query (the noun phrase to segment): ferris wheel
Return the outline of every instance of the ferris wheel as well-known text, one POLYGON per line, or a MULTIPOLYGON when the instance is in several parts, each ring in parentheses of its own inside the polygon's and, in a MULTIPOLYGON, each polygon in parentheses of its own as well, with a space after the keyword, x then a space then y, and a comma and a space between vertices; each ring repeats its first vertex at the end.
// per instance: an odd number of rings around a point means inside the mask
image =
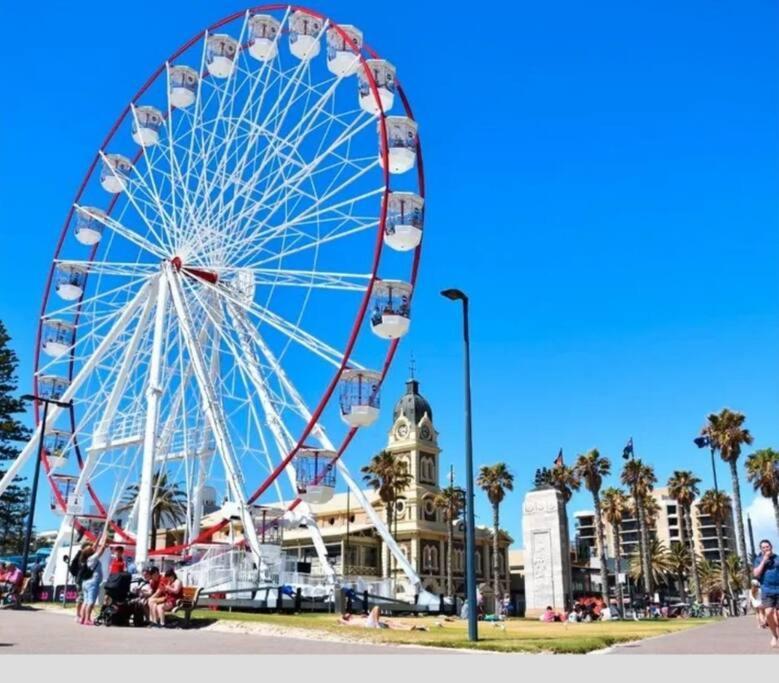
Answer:
POLYGON ((0 496, 43 439, 42 463, 52 490, 52 506, 62 517, 57 548, 75 528, 89 532, 89 518, 111 526, 115 536, 134 547, 138 565, 156 553, 174 553, 208 539, 220 525, 203 525, 204 501, 211 500, 242 523, 248 548, 262 559, 270 499, 292 501, 276 523, 306 523, 323 564, 329 567, 315 518, 316 506, 331 498, 336 470, 349 486, 405 573, 418 585, 415 573, 341 459, 357 430, 378 419, 380 388, 400 340, 408 331, 424 221, 424 176, 417 125, 393 64, 377 56, 354 26, 337 24, 318 12, 293 6, 269 5, 228 16, 191 38, 149 77, 109 130, 78 189, 57 242, 43 300, 35 353, 35 393, 71 406, 49 406, 45 430, 36 406, 36 432, 0 482, 0 496), (160 496, 176 496, 184 538, 159 544, 154 508, 160 496))

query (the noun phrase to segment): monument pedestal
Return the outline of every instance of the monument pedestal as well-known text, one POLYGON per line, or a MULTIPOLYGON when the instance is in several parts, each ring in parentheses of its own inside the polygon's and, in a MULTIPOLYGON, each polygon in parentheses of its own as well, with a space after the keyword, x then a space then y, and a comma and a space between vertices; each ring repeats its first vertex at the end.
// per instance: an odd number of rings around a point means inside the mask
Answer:
POLYGON ((570 548, 565 507, 562 494, 554 488, 542 488, 531 491, 526 495, 523 506, 523 537, 525 564, 525 582, 526 616, 532 618, 540 616, 548 606, 559 612, 565 611, 571 592, 570 548))

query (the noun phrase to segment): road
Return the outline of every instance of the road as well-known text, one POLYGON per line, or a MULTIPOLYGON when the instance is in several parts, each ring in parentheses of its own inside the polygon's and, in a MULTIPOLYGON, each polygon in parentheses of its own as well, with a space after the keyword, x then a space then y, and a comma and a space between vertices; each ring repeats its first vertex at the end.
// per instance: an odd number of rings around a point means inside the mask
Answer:
POLYGON ((0 610, 0 655, 13 654, 384 654, 441 654, 441 650, 433 648, 389 646, 325 641, 251 634, 229 633, 197 629, 184 630, 174 629, 87 627, 75 624, 72 614, 27 609, 19 610, 0 610))
POLYGON ((639 642, 616 646, 610 649, 607 654, 627 655, 632 654, 760 654, 772 654, 779 655, 779 648, 770 648, 770 633, 766 630, 758 630, 755 615, 744 617, 730 618, 720 622, 698 628, 648 639, 639 642))

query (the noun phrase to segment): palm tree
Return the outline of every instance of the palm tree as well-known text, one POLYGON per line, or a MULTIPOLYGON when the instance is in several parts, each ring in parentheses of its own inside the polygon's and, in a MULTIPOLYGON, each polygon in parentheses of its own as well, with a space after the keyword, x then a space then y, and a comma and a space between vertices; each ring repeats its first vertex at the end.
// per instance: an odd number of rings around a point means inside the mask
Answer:
POLYGON ((779 452, 770 448, 759 450, 748 457, 746 461, 747 478, 753 485, 755 490, 759 490, 761 494, 772 501, 777 527, 779 531, 779 452))
POLYGON ((645 514, 646 506, 646 499, 651 491, 656 480, 653 468, 645 464, 639 459, 632 459, 625 463, 621 476, 622 483, 630 488, 638 518, 639 530, 639 554, 643 561, 642 573, 645 593, 651 594, 653 589, 649 555, 650 549, 647 519, 645 514))
POLYGON ((716 592, 723 593, 722 574, 719 568, 705 558, 702 558, 697 562, 699 579, 701 583, 701 588, 707 599, 710 599, 712 593, 716 592))
MULTIPOLYGON (((670 554, 668 549, 663 542, 653 537, 648 547, 649 553, 648 569, 652 576, 651 583, 653 586, 667 583, 667 577, 673 573, 673 567, 670 554)), ((644 563, 638 553, 630 557, 630 574, 632 579, 637 580, 644 578, 644 563)))
POLYGON ((574 467, 580 481, 583 481, 586 489, 591 492, 593 499, 594 514, 598 547, 602 595, 605 605, 609 604, 608 570, 606 556, 606 547, 600 501, 600 491, 604 477, 610 474, 611 462, 606 458, 601 456, 597 449, 592 449, 588 453, 579 455, 574 467))
POLYGON ((734 593, 738 594, 747 588, 749 583, 745 581, 745 571, 740 557, 736 554, 731 554, 726 557, 726 564, 725 566, 728 578, 729 584, 734 593))
MULTIPOLYGON (((567 512, 567 506, 574 492, 580 490, 581 482, 574 468, 567 466, 561 462, 557 465, 557 461, 548 472, 549 480, 550 485, 560 492, 563 498, 564 503, 563 508, 564 525, 566 532, 566 536, 570 534, 569 520, 567 512)), ((573 604, 572 588, 569 588, 568 594, 565 597, 566 602, 573 604)))
POLYGON ((743 520, 741 495, 737 464, 743 445, 753 444, 753 438, 749 431, 743 427, 746 418, 744 414, 724 408, 718 414, 712 413, 707 418, 707 423, 700 434, 708 437, 713 449, 719 451, 721 458, 729 464, 732 482, 734 510, 736 525, 738 553, 742 560, 745 570, 750 579, 749 562, 747 557, 746 542, 743 520))
POLYGON ((447 594, 452 597, 454 596, 453 568, 452 561, 454 534, 454 525, 465 505, 465 493, 463 489, 450 484, 449 486, 439 491, 433 498, 433 504, 436 509, 440 510, 447 527, 448 536, 446 560, 447 578, 447 594))
POLYGON ((600 502, 601 512, 605 521, 610 524, 614 535, 616 584, 620 615, 624 608, 624 596, 619 577, 621 573, 621 526, 624 517, 628 510, 628 499, 622 490, 612 487, 605 489, 602 493, 600 502))
POLYGON ((725 553, 722 526, 727 520, 730 510, 731 501, 729 496, 723 492, 717 492, 714 490, 708 490, 702 495, 699 505, 699 509, 701 513, 710 517, 715 524, 718 545, 719 561, 719 568, 722 575, 722 583, 724 592, 732 596, 729 584, 725 561, 725 553))
POLYGON ((699 494, 698 484, 702 482, 690 470, 675 471, 668 481, 669 494, 677 503, 679 509, 680 529, 680 540, 683 545, 686 544, 691 560, 690 564, 692 577, 697 601, 702 603, 702 592, 698 575, 697 564, 694 560, 695 552, 692 524, 691 510, 692 504, 699 494))
MULTIPOLYGON (((406 463, 398 458, 393 452, 383 450, 373 456, 369 463, 361 468, 364 481, 378 492, 380 499, 385 506, 388 532, 392 535, 392 524, 396 503, 400 495, 412 483, 412 477, 408 471, 406 463)), ((390 574, 390 565, 388 549, 385 548, 385 567, 388 579, 390 574)))
MULTIPOLYGON (((151 538, 150 549, 155 551, 157 542, 158 529, 174 527, 183 523, 187 517, 187 497, 185 492, 178 483, 169 482, 167 472, 159 471, 152 476, 152 500, 150 526, 151 538)), ((119 508, 119 512, 129 511, 133 508, 140 493, 140 487, 137 483, 128 487, 125 493, 124 502, 119 508)))
POLYGON ((669 554, 669 560, 672 567, 672 571, 675 575, 678 582, 681 602, 687 602, 687 596, 685 586, 685 580, 688 575, 693 564, 690 560, 689 548, 683 542, 672 542, 669 554))
POLYGON ((505 496, 506 491, 513 491, 513 477, 504 463, 498 463, 492 466, 482 466, 477 479, 477 485, 485 491, 493 508, 493 570, 495 609, 495 615, 500 613, 501 598, 498 554, 499 514, 499 507, 505 496))

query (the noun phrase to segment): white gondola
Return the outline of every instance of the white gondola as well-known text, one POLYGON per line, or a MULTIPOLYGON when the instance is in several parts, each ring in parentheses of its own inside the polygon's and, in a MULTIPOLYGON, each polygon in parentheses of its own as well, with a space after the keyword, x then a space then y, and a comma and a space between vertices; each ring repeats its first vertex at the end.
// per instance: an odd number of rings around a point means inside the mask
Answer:
POLYGON ((178 108, 185 108, 193 104, 196 98, 199 78, 196 70, 188 66, 182 65, 178 65, 169 67, 169 98, 172 106, 178 108))
POLYGON ((61 299, 68 301, 76 301, 82 297, 86 280, 87 271, 83 266, 64 263, 58 263, 56 267, 55 278, 55 288, 61 299))
POLYGON ((82 244, 88 246, 93 246, 101 240, 104 227, 102 220, 106 215, 104 211, 95 207, 84 207, 76 210, 75 221, 75 235, 77 240, 82 244))
POLYGON ((126 189, 130 173, 132 169, 132 163, 128 158, 120 154, 109 154, 104 157, 101 170, 100 183, 103 189, 110 193, 115 194, 122 192, 126 189))
MULTIPOLYGON (((393 174, 402 174, 413 168, 416 162, 417 150, 417 123, 410 118, 401 116, 390 116, 385 119, 387 128, 389 165, 389 171, 393 174)), ((380 151, 379 158, 383 169, 384 163, 383 156, 380 151)))
POLYGON ((262 546, 281 546, 283 540, 284 516, 284 510, 277 508, 270 508, 262 506, 256 506, 252 508, 251 515, 256 528, 258 540, 262 546))
POLYGON ((396 339, 405 335, 408 331, 410 324, 410 297, 412 289, 410 284, 404 282, 391 280, 377 280, 373 286, 371 304, 371 324, 373 332, 378 336, 385 339, 396 339))
POLYGON ((395 251, 407 251, 416 248, 421 241, 424 218, 424 200, 418 194, 407 192, 390 192, 384 234, 384 243, 395 251))
POLYGON ((50 500, 50 507, 51 511, 58 515, 67 514, 76 514, 73 509, 79 507, 78 502, 79 498, 82 498, 81 502, 83 507, 83 497, 75 495, 75 490, 79 476, 55 473, 50 476, 51 481, 55 484, 58 491, 65 505, 65 511, 62 508, 59 500, 52 489, 50 500))
POLYGON ((258 14, 251 17, 249 21, 249 32, 250 36, 249 45, 249 52, 252 57, 260 61, 267 61, 275 57, 278 52, 277 36, 280 29, 280 22, 270 15, 258 14))
POLYGON ((322 20, 301 10, 295 10, 289 20, 289 33, 290 49, 293 55, 302 60, 309 60, 317 56, 320 51, 319 36, 322 30, 322 20))
POLYGON ((47 375, 38 377, 37 386, 37 395, 43 398, 57 401, 61 399, 68 387, 70 383, 67 378, 51 375, 47 375))
POLYGON ((371 59, 366 61, 366 65, 372 74, 376 84, 382 109, 380 109, 372 90, 370 79, 364 67, 358 71, 358 80, 359 104, 362 109, 370 114, 377 115, 382 111, 386 114, 393 107, 396 88, 396 71, 394 66, 386 60, 378 59, 371 59))
POLYGON ((50 470, 54 470, 64 465, 67 461, 67 450, 71 435, 70 433, 55 429, 48 430, 44 436, 43 449, 43 453, 48 463, 50 470))
POLYGON ((42 350, 49 356, 53 358, 58 358, 66 354, 70 350, 74 343, 75 337, 75 326, 69 323, 59 320, 51 319, 45 321, 43 326, 42 341, 42 350))
POLYGON ((350 25, 341 25, 340 29, 349 37, 348 42, 336 28, 332 27, 327 30, 327 67, 335 76, 343 77, 354 75, 357 71, 360 65, 359 55, 363 45, 363 33, 355 27, 350 25))
POLYGON ((206 66, 209 73, 216 78, 226 78, 232 75, 234 69, 239 46, 237 40, 226 34, 215 34, 207 37, 206 66))
POLYGON ((309 448, 300 448, 294 457, 294 463, 296 475, 296 484, 298 497, 305 502, 314 505, 321 505, 330 501, 333 497, 335 485, 335 471, 333 460, 337 454, 333 451, 309 448))
POLYGON ((341 416, 344 422, 351 427, 367 427, 374 423, 379 416, 380 402, 380 395, 379 388, 381 380, 381 374, 373 371, 357 369, 346 369, 342 374, 340 382, 340 402, 341 416))
POLYGON ((144 147, 150 147, 159 143, 160 135, 160 130, 164 120, 161 111, 154 107, 150 106, 141 106, 134 109, 132 127, 132 138, 138 144, 144 147))

